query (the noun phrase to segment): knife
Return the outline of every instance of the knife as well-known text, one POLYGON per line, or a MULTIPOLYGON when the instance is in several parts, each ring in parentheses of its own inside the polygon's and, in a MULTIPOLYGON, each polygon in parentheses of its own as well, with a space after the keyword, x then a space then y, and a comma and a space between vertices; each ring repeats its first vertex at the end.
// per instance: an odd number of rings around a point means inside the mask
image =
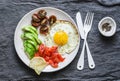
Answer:
POLYGON ((84 27, 83 29, 83 24, 80 12, 77 12, 76 16, 76 20, 77 24, 80 34, 81 38, 84 39, 85 38, 84 27))
MULTIPOLYGON (((81 39, 84 39, 85 38, 85 34, 83 26, 83 24, 80 12, 77 12, 76 16, 76 20, 78 28, 80 33, 81 39)), ((82 70, 84 67, 84 53, 85 47, 83 47, 83 49, 80 56, 77 64, 77 68, 78 70, 82 70)), ((82 45, 84 46, 86 45, 82 45)))

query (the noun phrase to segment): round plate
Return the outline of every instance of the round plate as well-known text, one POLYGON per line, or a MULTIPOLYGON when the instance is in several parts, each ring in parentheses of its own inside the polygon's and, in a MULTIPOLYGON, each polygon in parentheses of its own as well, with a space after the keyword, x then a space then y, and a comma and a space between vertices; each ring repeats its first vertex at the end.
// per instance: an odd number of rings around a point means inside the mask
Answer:
MULTIPOLYGON (((72 22, 76 27, 78 29, 75 23, 71 17, 66 13, 63 11, 62 10, 50 7, 40 7, 42 8, 38 8, 31 11, 24 16, 20 21, 17 26, 16 31, 15 29, 14 42, 15 48, 20 59, 29 67, 30 60, 29 59, 25 53, 24 51, 23 42, 21 38, 22 30, 21 28, 24 26, 29 25, 31 24, 31 20, 32 14, 33 14, 37 12, 41 9, 42 9, 46 10, 47 14, 47 16, 54 15, 56 16, 58 20, 66 20, 72 22)), ((77 54, 79 48, 80 42, 80 40, 79 41, 79 42, 76 48, 73 52, 70 53, 72 54, 66 54, 64 55, 65 59, 64 62, 59 63, 59 67, 57 68, 52 68, 51 66, 47 66, 42 72, 52 72, 57 71, 65 67, 72 62, 75 57, 77 54)), ((80 36, 79 38, 80 39, 80 36)))

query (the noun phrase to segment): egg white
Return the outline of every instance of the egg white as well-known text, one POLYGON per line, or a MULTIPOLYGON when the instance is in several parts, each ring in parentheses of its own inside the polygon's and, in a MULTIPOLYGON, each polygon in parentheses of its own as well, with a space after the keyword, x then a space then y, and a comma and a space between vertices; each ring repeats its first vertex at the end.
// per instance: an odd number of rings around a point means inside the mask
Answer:
POLYGON ((66 33, 68 36, 68 41, 65 45, 61 46, 58 46, 58 52, 62 54, 66 54, 65 53, 69 54, 75 49, 77 45, 79 40, 79 36, 76 28, 73 24, 68 21, 61 20, 57 20, 59 21, 55 21, 57 22, 52 25, 48 35, 47 35, 45 39, 45 44, 48 46, 52 46, 57 45, 54 41, 53 37, 54 39, 54 34, 58 31, 62 30, 62 31, 66 32, 66 33))

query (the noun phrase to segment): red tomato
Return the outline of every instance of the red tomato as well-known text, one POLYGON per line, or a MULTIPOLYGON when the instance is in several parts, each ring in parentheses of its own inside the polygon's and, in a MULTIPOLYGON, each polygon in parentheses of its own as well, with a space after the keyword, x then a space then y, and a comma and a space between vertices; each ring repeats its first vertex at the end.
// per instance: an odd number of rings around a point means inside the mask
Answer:
POLYGON ((59 63, 60 61, 57 57, 54 59, 52 60, 56 63, 59 63))
POLYGON ((35 53, 34 57, 35 55, 35 57, 39 57, 39 53, 37 53, 39 52, 35 53))
POLYGON ((57 54, 57 56, 61 62, 63 62, 65 58, 64 58, 59 54, 57 54))
POLYGON ((48 62, 50 59, 50 57, 46 56, 44 59, 48 62))
POLYGON ((51 65, 52 67, 57 68, 58 67, 58 63, 53 63, 55 64, 51 65))
POLYGON ((43 56, 43 55, 45 48, 44 44, 42 44, 40 45, 38 51, 39 49, 39 55, 42 56, 43 56))
POLYGON ((42 43, 39 47, 38 52, 34 55, 36 56, 40 56, 44 58, 46 62, 48 62, 53 68, 57 68, 58 66, 59 61, 60 62, 63 62, 65 58, 64 58, 59 54, 57 49, 59 48, 56 46, 48 47, 43 44, 42 43))
POLYGON ((59 47, 55 46, 52 46, 50 49, 52 53, 56 53, 57 52, 57 48, 59 47))
POLYGON ((51 56, 51 59, 55 59, 57 56, 56 52, 55 54, 54 52, 51 56))
POLYGON ((50 65, 53 65, 55 63, 51 60, 48 61, 50 65))
POLYGON ((51 54, 49 50, 50 48, 49 47, 45 47, 45 51, 44 54, 48 56, 52 55, 51 54))

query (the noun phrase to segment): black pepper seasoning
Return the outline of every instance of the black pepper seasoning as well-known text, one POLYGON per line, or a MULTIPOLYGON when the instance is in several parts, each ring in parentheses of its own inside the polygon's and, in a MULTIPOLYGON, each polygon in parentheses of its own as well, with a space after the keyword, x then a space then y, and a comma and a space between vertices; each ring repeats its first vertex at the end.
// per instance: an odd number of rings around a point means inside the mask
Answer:
POLYGON ((107 32, 111 30, 111 28, 110 23, 104 23, 102 26, 102 31, 103 31, 107 32))

